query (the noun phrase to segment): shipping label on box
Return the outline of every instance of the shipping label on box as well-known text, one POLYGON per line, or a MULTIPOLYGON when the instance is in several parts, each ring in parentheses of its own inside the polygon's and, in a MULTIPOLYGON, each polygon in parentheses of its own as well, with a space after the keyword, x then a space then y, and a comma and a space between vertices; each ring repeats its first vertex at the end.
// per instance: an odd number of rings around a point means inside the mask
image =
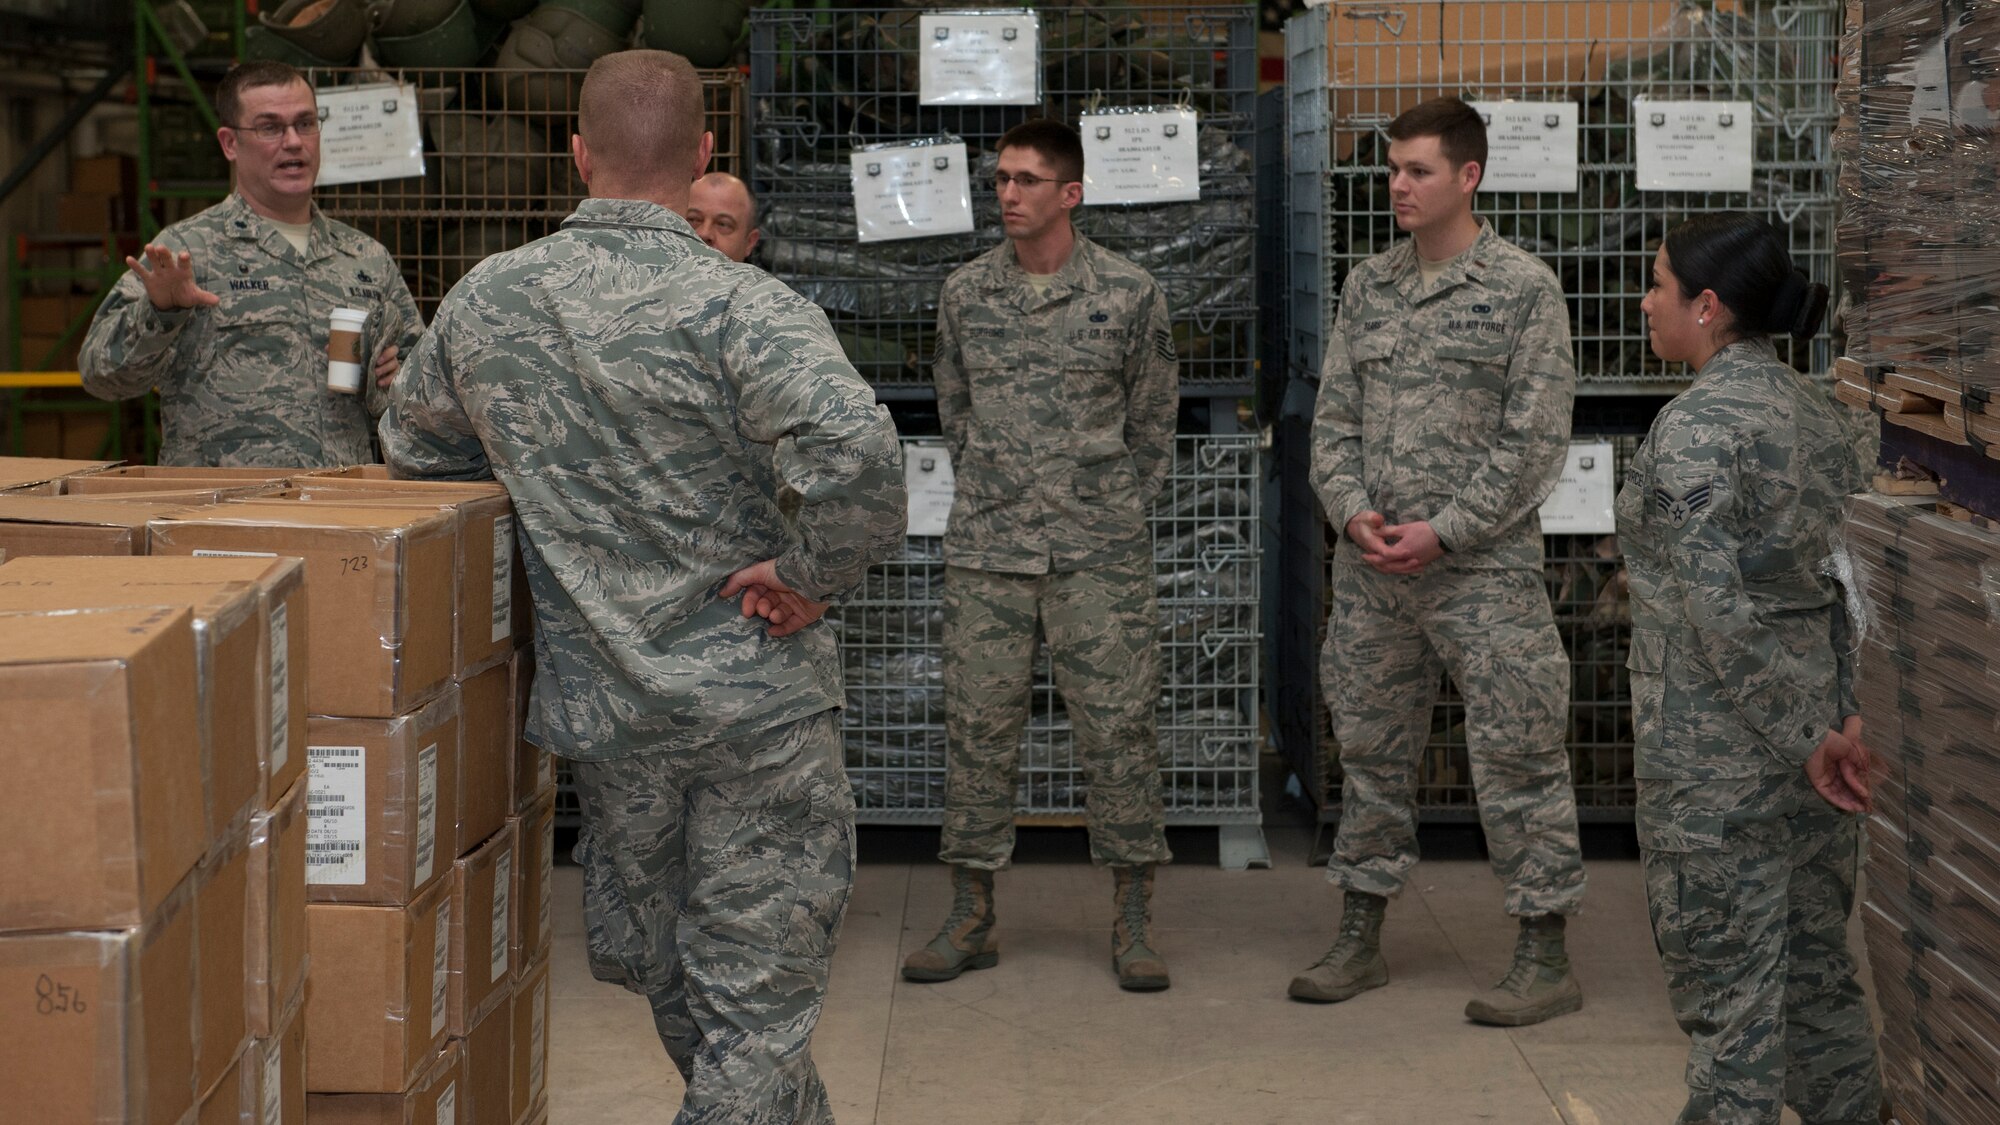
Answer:
POLYGON ((388 720, 313 716, 309 722, 308 754, 312 780, 311 817, 311 901, 389 904, 406 903, 435 881, 446 880, 459 849, 456 816, 460 747, 459 697, 456 685, 416 713, 388 720))

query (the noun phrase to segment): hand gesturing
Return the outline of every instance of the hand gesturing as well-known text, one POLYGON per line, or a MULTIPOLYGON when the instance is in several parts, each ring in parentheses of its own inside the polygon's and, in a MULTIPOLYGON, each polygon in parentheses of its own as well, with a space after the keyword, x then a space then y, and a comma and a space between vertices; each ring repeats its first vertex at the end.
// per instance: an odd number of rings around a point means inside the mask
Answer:
POLYGON ((156 309, 167 311, 177 309, 213 306, 219 303, 219 296, 201 288, 195 280, 190 253, 184 251, 177 254, 167 247, 149 244, 141 251, 141 258, 127 257, 124 261, 142 281, 150 301, 156 309))

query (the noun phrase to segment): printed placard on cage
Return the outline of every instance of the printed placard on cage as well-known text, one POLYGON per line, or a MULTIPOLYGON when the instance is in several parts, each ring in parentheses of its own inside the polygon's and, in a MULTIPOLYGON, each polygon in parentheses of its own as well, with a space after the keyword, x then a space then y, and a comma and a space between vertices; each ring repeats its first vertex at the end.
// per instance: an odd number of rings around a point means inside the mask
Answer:
POLYGON ((1476 101, 1467 103, 1486 121, 1488 157, 1478 191, 1483 192, 1548 192, 1571 193, 1579 191, 1579 106, 1572 102, 1513 101, 1498 102, 1476 101))
POLYGON ((440 902, 434 937, 431 990, 431 1021, 430 1034, 433 1038, 444 1028, 447 1012, 449 939, 451 916, 450 898, 445 898, 440 902))
POLYGON ((1578 442, 1570 445, 1559 482, 1542 506, 1540 511, 1544 534, 1611 534, 1615 532, 1615 462, 1613 445, 1607 442, 1578 442))
POLYGON ((858 241, 871 242, 970 232, 974 229, 966 146, 961 142, 932 143, 870 147, 851 153, 851 174, 855 203, 858 241))
POLYGON ((367 882, 366 831, 366 748, 362 746, 308 746, 307 839, 307 882, 313 885, 356 886, 367 882))
POLYGON ((493 537, 491 641, 498 643, 511 635, 512 598, 512 564, 515 541, 513 516, 503 516, 495 519, 493 537))
POLYGON ((948 449, 941 445, 912 445, 905 449, 905 472, 907 497, 907 534, 913 536, 940 536, 945 534, 955 494, 955 479, 948 449))
POLYGON ((1032 105, 1040 102, 1040 73, 1039 17, 1032 12, 1012 13, 936 12, 919 16, 919 70, 920 102, 924 105, 1032 105))
POLYGON ((425 171, 415 86, 384 83, 337 89, 321 89, 317 94, 321 123, 321 166, 317 184, 323 186, 421 176, 425 171))
POLYGON ((415 883, 419 885, 429 880, 434 865, 435 855, 437 811, 437 746, 433 745, 419 752, 417 763, 417 806, 415 883))
POLYGON ((1702 191, 1747 192, 1753 187, 1755 121, 1753 104, 1746 101, 1666 101, 1640 96, 1633 100, 1637 185, 1641 191, 1702 191))
POLYGON ((289 758, 289 644, 288 605, 280 603, 272 606, 269 619, 271 744, 269 772, 274 775, 284 768, 289 758))
POLYGON ((1200 166, 1196 110, 1181 108, 1157 108, 1081 115, 1079 120, 1084 150, 1084 203, 1088 205, 1191 201, 1200 199, 1200 166))
POLYGON ((490 923, 489 981, 494 982, 503 978, 509 970, 513 863, 512 852, 506 852, 499 856, 496 864, 495 887, 490 923))

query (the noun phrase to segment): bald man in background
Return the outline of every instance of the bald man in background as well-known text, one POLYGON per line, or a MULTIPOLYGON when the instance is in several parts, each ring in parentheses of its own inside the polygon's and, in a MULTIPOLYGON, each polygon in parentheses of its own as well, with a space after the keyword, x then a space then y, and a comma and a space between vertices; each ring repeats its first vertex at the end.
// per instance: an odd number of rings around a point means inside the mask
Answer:
POLYGON ((736 176, 723 172, 712 172, 695 181, 690 191, 688 210, 684 216, 702 241, 735 262, 746 262, 760 241, 761 232, 757 225, 757 203, 747 184, 736 176))

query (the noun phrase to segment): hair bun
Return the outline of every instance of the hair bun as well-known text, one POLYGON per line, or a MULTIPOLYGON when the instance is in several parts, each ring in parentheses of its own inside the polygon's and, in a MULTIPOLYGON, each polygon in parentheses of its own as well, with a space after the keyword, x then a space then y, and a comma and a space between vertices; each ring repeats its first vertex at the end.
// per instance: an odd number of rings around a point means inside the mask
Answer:
POLYGON ((1794 269, 1783 285, 1774 308, 1778 315, 1777 327, 1799 340, 1807 340, 1816 334, 1825 316, 1829 300, 1829 289, 1824 285, 1813 282, 1801 271, 1794 269))

